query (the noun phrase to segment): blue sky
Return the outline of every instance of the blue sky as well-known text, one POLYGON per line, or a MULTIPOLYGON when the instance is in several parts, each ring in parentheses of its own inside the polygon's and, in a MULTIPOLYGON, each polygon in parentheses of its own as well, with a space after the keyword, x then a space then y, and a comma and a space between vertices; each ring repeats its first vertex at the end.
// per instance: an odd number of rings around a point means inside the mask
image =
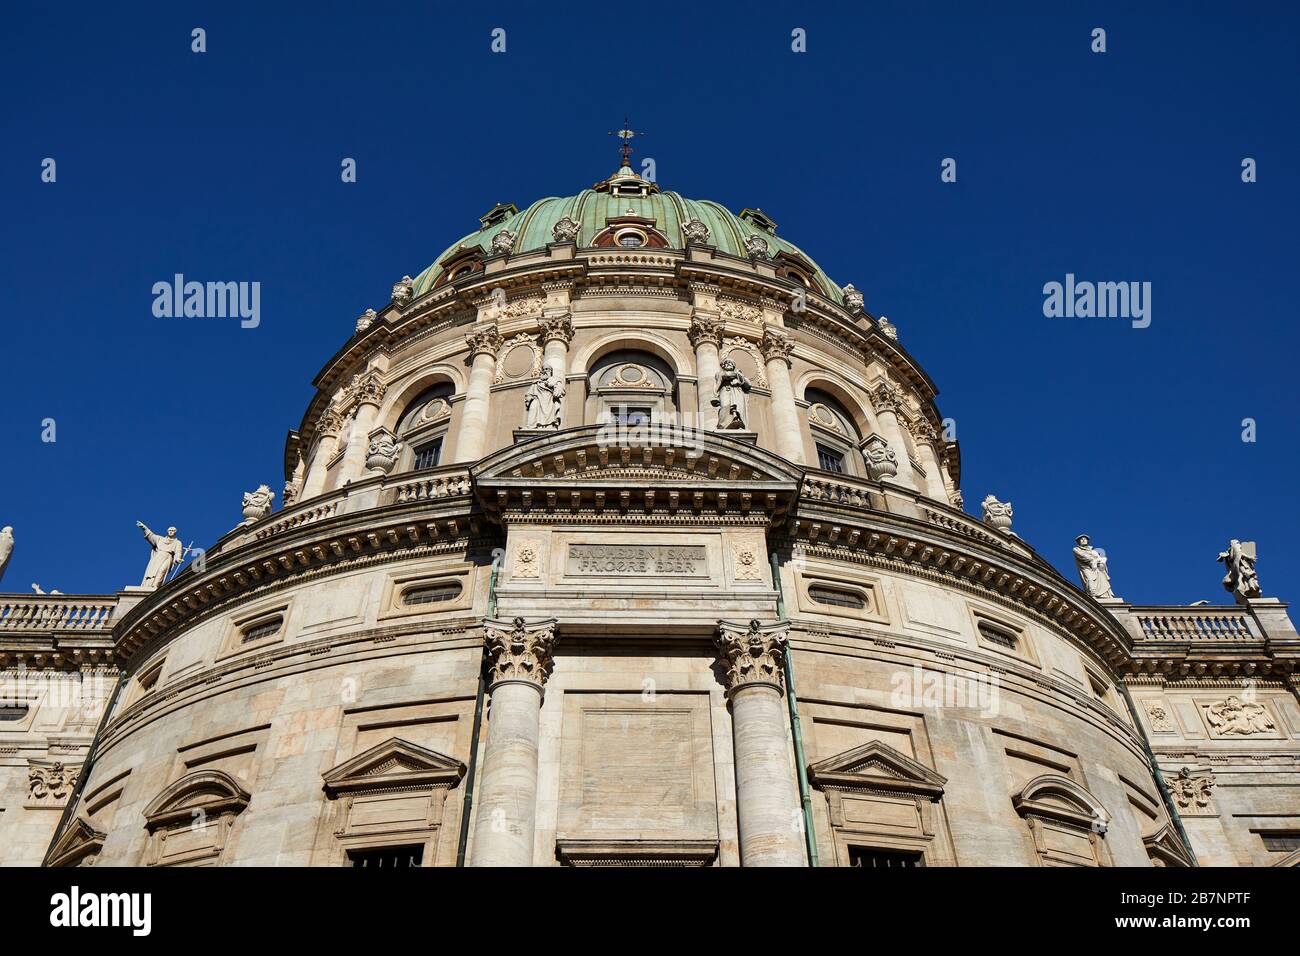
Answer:
POLYGON ((1116 592, 1134 603, 1228 601, 1214 557, 1231 536, 1258 540, 1264 594, 1297 596, 1295 311, 1300 14, 1280 3, 1039 5, 672 3, 342 4, 13 4, 0 39, 0 270, 4 323, 0 344, 0 524, 14 525, 18 546, 1 588, 99 594, 138 582, 148 555, 134 520, 209 544, 238 522, 240 495, 263 481, 280 491, 285 431, 298 425, 316 372, 404 272, 415 275, 495 203, 570 194, 609 174, 617 160, 610 136, 627 113, 664 187, 739 208, 760 206, 839 283, 854 282, 939 384, 941 413, 956 420, 969 511, 990 491, 1016 505, 1015 530, 1073 579, 1072 536, 1085 530, 1109 555, 1116 592), (243 330, 235 320, 154 318, 151 285, 178 272, 194 278, 261 282, 261 326, 243 330), (1152 322, 1044 318, 1042 286, 1069 273, 1095 281, 1150 281, 1152 322), (193 27, 206 28, 208 53, 190 52, 193 27), (340 182, 342 158, 357 159, 358 182, 340 182), (957 159, 958 182, 940 182, 942 158, 957 159), (1107 29, 1107 53, 1090 52, 1092 28, 1107 29), (1258 183, 1241 182, 1242 158, 1258 161, 1258 183), (57 160, 57 183, 40 182, 43 158, 57 160), (792 29, 807 30, 807 53, 791 52, 792 29), (506 29, 507 52, 492 54, 490 32, 506 29), (1242 442, 1242 419, 1257 421, 1257 442, 1242 442), (41 441, 45 418, 56 420, 57 442, 41 441))

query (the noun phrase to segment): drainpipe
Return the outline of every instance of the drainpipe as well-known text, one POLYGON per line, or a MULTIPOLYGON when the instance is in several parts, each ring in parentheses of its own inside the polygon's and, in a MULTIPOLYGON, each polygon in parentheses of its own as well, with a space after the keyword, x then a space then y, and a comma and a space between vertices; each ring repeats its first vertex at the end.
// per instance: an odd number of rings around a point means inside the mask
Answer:
POLYGON ((95 761, 101 741, 122 690, 127 680, 126 671, 122 668, 118 673, 116 684, 104 710, 76 781, 53 834, 42 865, 48 862, 54 849, 65 830, 80 799, 95 761))
MULTIPOLYGON (((820 866, 813 824, 812 803, 807 775, 802 733, 795 688, 792 655, 787 648, 787 653, 783 655, 787 700, 791 723, 799 790, 804 820, 805 837, 810 868, 820 866)), ((772 575, 777 597, 777 612, 779 620, 786 620, 786 615, 777 556, 774 552, 771 556, 772 575)))
POLYGON ((1121 691, 1138 735, 1141 740, 1157 787, 1167 811, 1179 834, 1182 842, 1194 865, 1199 867, 1192 845, 1151 746, 1125 681, 1119 680, 1117 684, 1121 691))
MULTIPOLYGON (((484 672, 480 669, 476 693, 476 699, 472 730, 470 754, 466 777, 466 786, 459 831, 457 853, 455 867, 464 867, 473 806, 474 787, 485 696, 486 683, 484 672)), ((499 557, 494 559, 491 572, 487 605, 487 618, 495 618, 497 604, 495 592, 499 573, 499 557)))

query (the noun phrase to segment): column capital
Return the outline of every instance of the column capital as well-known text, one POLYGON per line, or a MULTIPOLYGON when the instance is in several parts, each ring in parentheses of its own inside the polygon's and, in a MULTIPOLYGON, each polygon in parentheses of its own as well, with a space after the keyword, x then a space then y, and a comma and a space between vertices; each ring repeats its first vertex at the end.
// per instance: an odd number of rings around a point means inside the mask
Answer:
POLYGON ((345 419, 343 412, 334 404, 330 404, 322 412, 317 420, 316 431, 320 437, 337 437, 342 429, 345 419))
POLYGON ((788 644, 789 628, 785 621, 767 626, 753 619, 747 626, 719 620, 716 641, 720 660, 726 672, 725 682, 728 693, 733 693, 747 686, 765 684, 784 691, 784 655, 788 644))
POLYGON ((691 316, 688 337, 693 347, 697 348, 704 343, 711 343, 720 349, 725 331, 725 323, 717 314, 695 311, 691 316))
POLYGON ((902 400, 896 388, 887 381, 883 381, 870 390, 870 399, 874 410, 878 413, 893 412, 896 416, 902 406, 902 400))
POLYGON ((528 624, 520 616, 509 622, 487 619, 485 623, 486 646, 485 653, 489 668, 489 685, 510 681, 523 681, 543 687, 549 677, 553 664, 553 651, 558 640, 556 619, 549 619, 528 624))
POLYGON ((466 341, 469 347, 471 360, 481 354, 490 354, 494 359, 503 342, 502 337, 495 323, 486 323, 475 327, 466 337, 466 341))
POLYGON ((544 345, 552 341, 561 341, 567 347, 575 335, 571 312, 565 312, 548 315, 544 314, 538 321, 542 339, 544 345))
POLYGON ((788 367, 792 364, 791 359, 793 344, 786 333, 780 331, 771 326, 766 326, 763 331, 762 339, 759 346, 765 361, 782 360, 788 367))
POLYGON ((379 407, 387 391, 387 387, 383 382, 378 372, 374 368, 354 375, 348 388, 348 398, 358 405, 369 404, 379 407))
POLYGON ((939 434, 934 425, 926 418, 922 416, 907 422, 907 429, 918 444, 925 444, 934 449, 937 458, 939 454, 939 434))

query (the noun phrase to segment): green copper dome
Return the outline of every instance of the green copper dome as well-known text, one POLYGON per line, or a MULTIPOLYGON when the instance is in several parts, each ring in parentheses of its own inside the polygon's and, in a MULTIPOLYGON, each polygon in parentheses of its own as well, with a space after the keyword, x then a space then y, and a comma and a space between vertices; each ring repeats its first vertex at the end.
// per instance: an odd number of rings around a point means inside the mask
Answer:
POLYGON ((513 235, 512 255, 539 249, 554 242, 553 227, 566 217, 579 224, 577 247, 589 248, 597 236, 607 230, 612 219, 635 218, 652 221, 672 249, 684 249, 687 244, 681 227, 695 218, 709 229, 707 244, 731 255, 747 259, 746 238, 757 235, 767 243, 769 255, 775 260, 782 252, 796 260, 795 265, 805 265, 825 294, 839 304, 843 302, 841 290, 806 254, 793 244, 774 235, 775 227, 761 212, 745 210, 738 216, 713 201, 688 199, 673 191, 661 192, 658 187, 641 179, 626 165, 613 177, 573 196, 541 198, 519 213, 513 205, 500 204, 483 217, 484 227, 451 246, 414 280, 414 296, 419 296, 433 288, 448 265, 470 250, 491 254, 493 238, 504 229, 513 235))

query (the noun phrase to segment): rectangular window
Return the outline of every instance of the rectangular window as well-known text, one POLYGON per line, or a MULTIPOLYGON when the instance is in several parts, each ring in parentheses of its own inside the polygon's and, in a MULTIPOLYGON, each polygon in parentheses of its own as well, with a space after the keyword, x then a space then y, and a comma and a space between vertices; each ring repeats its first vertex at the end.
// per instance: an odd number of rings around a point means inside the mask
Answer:
POLYGON ((652 411, 650 407, 634 406, 617 406, 613 409, 615 422, 620 425, 633 428, 651 424, 652 411))
POLYGON ((1300 849, 1300 833, 1291 833, 1281 832, 1267 833, 1261 832, 1260 836, 1266 850, 1270 852, 1290 852, 1300 849))
POLYGON ((845 473, 844 455, 825 445, 817 444, 817 450, 819 466, 822 470, 838 473, 845 473))
POLYGON ((278 633, 283 624, 283 617, 278 615, 271 619, 257 623, 246 628, 241 635, 241 644, 246 644, 261 640, 278 633))
POLYGON ((410 868, 422 866, 423 845, 408 846, 381 847, 352 850, 348 852, 348 862, 352 867, 375 868, 410 868))
POLYGON ((435 467, 439 464, 443 442, 443 438, 440 437, 432 441, 415 448, 414 469, 419 470, 435 467))
POLYGON ((913 868, 924 867, 923 853, 894 850, 883 850, 855 846, 849 848, 849 865, 853 867, 879 869, 888 868, 913 868))

